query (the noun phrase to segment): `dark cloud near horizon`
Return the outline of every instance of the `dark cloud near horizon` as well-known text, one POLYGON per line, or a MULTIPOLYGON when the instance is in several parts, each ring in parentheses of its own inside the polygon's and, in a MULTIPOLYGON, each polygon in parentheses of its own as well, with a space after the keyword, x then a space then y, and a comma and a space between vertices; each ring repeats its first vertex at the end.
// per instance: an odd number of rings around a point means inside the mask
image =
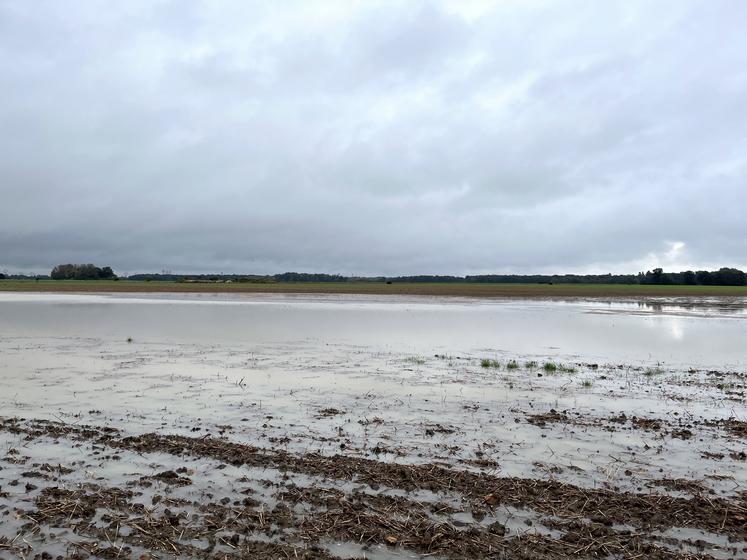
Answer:
POLYGON ((348 274, 635 271, 659 265, 669 268, 747 266, 747 37, 747 4, 739 1, 605 2, 250 2, 136 1, 114 4, 97 0, 50 2, 0 1, 0 269, 43 272, 60 262, 94 262, 119 271, 243 272, 324 271, 348 274))

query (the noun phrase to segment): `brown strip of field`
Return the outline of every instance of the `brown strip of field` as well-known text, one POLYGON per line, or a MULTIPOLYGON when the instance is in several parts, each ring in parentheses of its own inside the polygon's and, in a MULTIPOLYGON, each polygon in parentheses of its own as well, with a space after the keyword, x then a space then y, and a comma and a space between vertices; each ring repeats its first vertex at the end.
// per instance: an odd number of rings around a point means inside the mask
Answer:
POLYGON ((111 293, 210 293, 325 294, 403 295, 444 296, 488 298, 554 298, 597 297, 709 297, 716 296, 747 297, 747 286, 628 285, 586 284, 505 284, 473 283, 388 283, 380 282, 274 283, 212 283, 121 281, 99 281, 1 280, 0 291, 13 292, 111 293))

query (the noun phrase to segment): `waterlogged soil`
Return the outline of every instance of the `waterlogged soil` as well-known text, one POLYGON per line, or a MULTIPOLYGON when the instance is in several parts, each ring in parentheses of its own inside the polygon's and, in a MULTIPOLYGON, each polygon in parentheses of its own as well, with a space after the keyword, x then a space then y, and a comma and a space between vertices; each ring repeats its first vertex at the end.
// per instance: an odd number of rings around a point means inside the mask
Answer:
POLYGON ((342 455, 300 454, 239 444, 221 436, 195 437, 152 433, 128 436, 113 428, 5 417, 0 424, 7 455, 2 459, 3 501, 0 513, 17 534, 0 539, 0 550, 20 557, 39 558, 137 557, 252 558, 402 557, 424 555, 452 558, 586 558, 613 557, 680 558, 739 557, 747 552, 747 496, 743 493, 719 497, 694 481, 656 481, 662 485, 693 494, 685 498, 662 493, 613 491, 570 484, 553 477, 531 478, 507 477, 435 463, 405 464, 342 455), (690 530, 690 538, 678 539, 664 536, 673 528, 690 530), (360 547, 353 555, 340 554, 337 544, 360 547))
POLYGON ((564 355, 541 345, 531 354, 500 347, 434 347, 431 352, 408 352, 393 343, 356 344, 302 330, 279 340, 210 339, 199 342, 166 331, 161 337, 123 337, 108 310, 95 329, 72 328, 78 334, 15 333, 0 324, 0 481, 0 558, 36 559, 131 558, 473 559, 666 558, 747 558, 747 370, 732 361, 719 368, 660 363, 643 355, 634 363, 598 359, 598 355, 564 355))

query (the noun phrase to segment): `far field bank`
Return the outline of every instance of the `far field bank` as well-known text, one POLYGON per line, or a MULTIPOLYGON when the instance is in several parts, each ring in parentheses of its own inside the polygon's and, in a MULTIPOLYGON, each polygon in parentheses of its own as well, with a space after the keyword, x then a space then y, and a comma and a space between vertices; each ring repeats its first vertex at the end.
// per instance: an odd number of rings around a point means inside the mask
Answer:
POLYGON ((543 297, 676 297, 747 296, 747 286, 656 285, 576 284, 507 284, 475 283, 424 283, 328 282, 316 283, 294 282, 262 283, 201 283, 117 280, 0 280, 0 292, 121 293, 268 293, 309 294, 344 294, 452 296, 488 298, 518 297, 522 298, 543 297))

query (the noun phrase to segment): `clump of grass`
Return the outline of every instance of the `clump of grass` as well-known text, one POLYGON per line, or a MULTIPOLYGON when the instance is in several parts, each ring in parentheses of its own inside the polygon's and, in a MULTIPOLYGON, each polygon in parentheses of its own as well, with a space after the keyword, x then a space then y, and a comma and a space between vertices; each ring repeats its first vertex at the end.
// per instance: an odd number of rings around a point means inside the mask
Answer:
POLYGON ((486 368, 492 368, 496 369, 500 368, 500 364, 497 360, 493 360, 485 358, 483 358, 480 362, 481 367, 486 368))
POLYGON ((408 357, 405 359, 405 363, 406 362, 417 365, 422 365, 426 363, 425 359, 421 357, 414 356, 412 357, 408 357))
POLYGON ((558 365, 558 369, 560 372, 569 373, 576 373, 576 368, 572 366, 568 366, 563 364, 559 364, 561 365, 558 365))
POLYGON ((591 388, 593 385, 593 381, 589 379, 586 379, 582 381, 581 384, 584 388, 591 388))
POLYGON ((538 363, 535 361, 528 361, 524 364, 527 369, 534 369, 538 367, 538 363))
POLYGON ((544 371, 549 373, 553 373, 557 371, 558 367, 556 363, 552 362, 545 362, 543 366, 544 371))
POLYGON ((665 372, 660 367, 657 367, 653 368, 647 368, 644 373, 643 375, 647 377, 652 377, 654 376, 663 374, 665 372))
POLYGON ((511 370, 518 369, 519 365, 517 361, 515 360, 511 360, 506 363, 506 369, 511 370))

